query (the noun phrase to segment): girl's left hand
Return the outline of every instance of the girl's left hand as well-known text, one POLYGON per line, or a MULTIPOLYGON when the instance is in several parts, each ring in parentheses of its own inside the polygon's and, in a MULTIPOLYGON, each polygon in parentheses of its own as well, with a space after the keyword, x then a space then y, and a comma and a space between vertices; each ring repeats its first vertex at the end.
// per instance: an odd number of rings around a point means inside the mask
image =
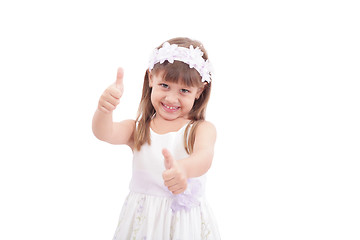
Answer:
POLYGON ((166 170, 163 173, 163 178, 165 186, 174 194, 178 194, 182 193, 186 190, 187 186, 187 177, 185 169, 182 167, 181 162, 179 162, 175 160, 167 149, 163 149, 162 153, 164 157, 164 162, 166 170))

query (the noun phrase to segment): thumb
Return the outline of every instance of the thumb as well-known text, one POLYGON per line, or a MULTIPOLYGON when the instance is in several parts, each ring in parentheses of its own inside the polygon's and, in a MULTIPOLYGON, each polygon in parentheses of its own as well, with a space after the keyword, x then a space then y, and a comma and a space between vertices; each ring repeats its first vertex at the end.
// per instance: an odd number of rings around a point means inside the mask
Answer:
POLYGON ((115 82, 116 87, 120 89, 123 85, 123 81, 124 71, 120 66, 117 71, 117 73, 116 84, 115 82))
POLYGON ((171 154, 168 150, 164 148, 162 151, 162 153, 164 157, 164 163, 165 167, 167 170, 172 168, 173 167, 175 163, 174 159, 171 154))

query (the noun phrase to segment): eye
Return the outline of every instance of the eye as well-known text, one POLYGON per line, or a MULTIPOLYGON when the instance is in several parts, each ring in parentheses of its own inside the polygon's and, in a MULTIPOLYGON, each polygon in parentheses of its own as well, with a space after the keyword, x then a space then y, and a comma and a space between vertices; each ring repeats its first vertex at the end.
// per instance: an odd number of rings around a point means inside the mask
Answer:
POLYGON ((188 93, 189 91, 190 90, 184 89, 179 90, 183 93, 188 93))
POLYGON ((158 84, 162 87, 167 89, 168 88, 170 87, 168 85, 164 83, 163 83, 158 84))
POLYGON ((191 92, 187 89, 181 89, 180 92, 183 93, 188 93, 191 92))

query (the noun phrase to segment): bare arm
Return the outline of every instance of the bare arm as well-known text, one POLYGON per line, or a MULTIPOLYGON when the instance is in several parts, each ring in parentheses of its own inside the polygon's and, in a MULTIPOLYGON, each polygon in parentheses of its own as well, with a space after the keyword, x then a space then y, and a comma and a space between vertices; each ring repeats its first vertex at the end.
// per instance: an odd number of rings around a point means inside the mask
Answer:
POLYGON ((116 107, 119 103, 123 92, 123 71, 120 67, 118 70, 116 82, 112 85, 106 89, 100 98, 98 107, 94 115, 92 125, 92 129, 95 136, 100 140, 108 142, 112 144, 124 144, 129 145, 132 149, 133 145, 133 133, 135 129, 135 120, 127 120, 120 122, 113 122, 112 112, 116 107))
POLYGON ((93 120, 92 127, 94 135, 100 140, 113 144, 125 144, 133 148, 134 141, 133 139, 133 135, 135 128, 135 120, 126 120, 119 122, 113 122, 112 118, 112 114, 107 114, 97 110, 94 115, 93 120))
POLYGON ((188 179, 189 178, 197 177, 201 176, 207 172, 211 166, 213 158, 214 153, 214 149, 216 138, 216 131, 215 126, 211 123, 205 121, 198 126, 196 133, 193 153, 189 157, 185 159, 179 160, 186 173, 188 179))
POLYGON ((196 133, 193 153, 187 158, 176 161, 172 156, 168 150, 164 149, 162 153, 163 153, 164 157, 164 162, 166 170, 163 172, 163 176, 164 184, 173 194, 179 194, 185 191, 187 187, 187 179, 201 176, 207 172, 211 165, 214 153, 214 148, 216 137, 216 130, 213 124, 206 122, 202 122, 198 127, 196 133))

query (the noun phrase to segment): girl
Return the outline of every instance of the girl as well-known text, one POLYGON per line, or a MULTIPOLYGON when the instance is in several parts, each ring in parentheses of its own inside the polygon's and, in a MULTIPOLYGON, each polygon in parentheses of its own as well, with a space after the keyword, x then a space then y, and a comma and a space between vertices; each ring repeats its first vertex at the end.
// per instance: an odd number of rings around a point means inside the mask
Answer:
POLYGON ((211 87, 211 71, 206 51, 200 42, 185 38, 175 38, 164 43, 154 50, 149 63, 149 67, 145 73, 142 96, 136 120, 127 120, 120 122, 112 122, 112 112, 119 103, 123 92, 123 69, 118 69, 116 82, 104 91, 100 98, 97 110, 93 119, 93 133, 99 139, 114 144, 127 144, 133 151, 133 174, 130 184, 130 192, 122 208, 118 225, 113 240, 133 239, 160 240, 178 239, 185 240, 220 239, 216 223, 204 197, 205 181, 205 174, 211 166, 216 136, 215 127, 209 122, 205 121, 205 110, 209 99, 211 87))

